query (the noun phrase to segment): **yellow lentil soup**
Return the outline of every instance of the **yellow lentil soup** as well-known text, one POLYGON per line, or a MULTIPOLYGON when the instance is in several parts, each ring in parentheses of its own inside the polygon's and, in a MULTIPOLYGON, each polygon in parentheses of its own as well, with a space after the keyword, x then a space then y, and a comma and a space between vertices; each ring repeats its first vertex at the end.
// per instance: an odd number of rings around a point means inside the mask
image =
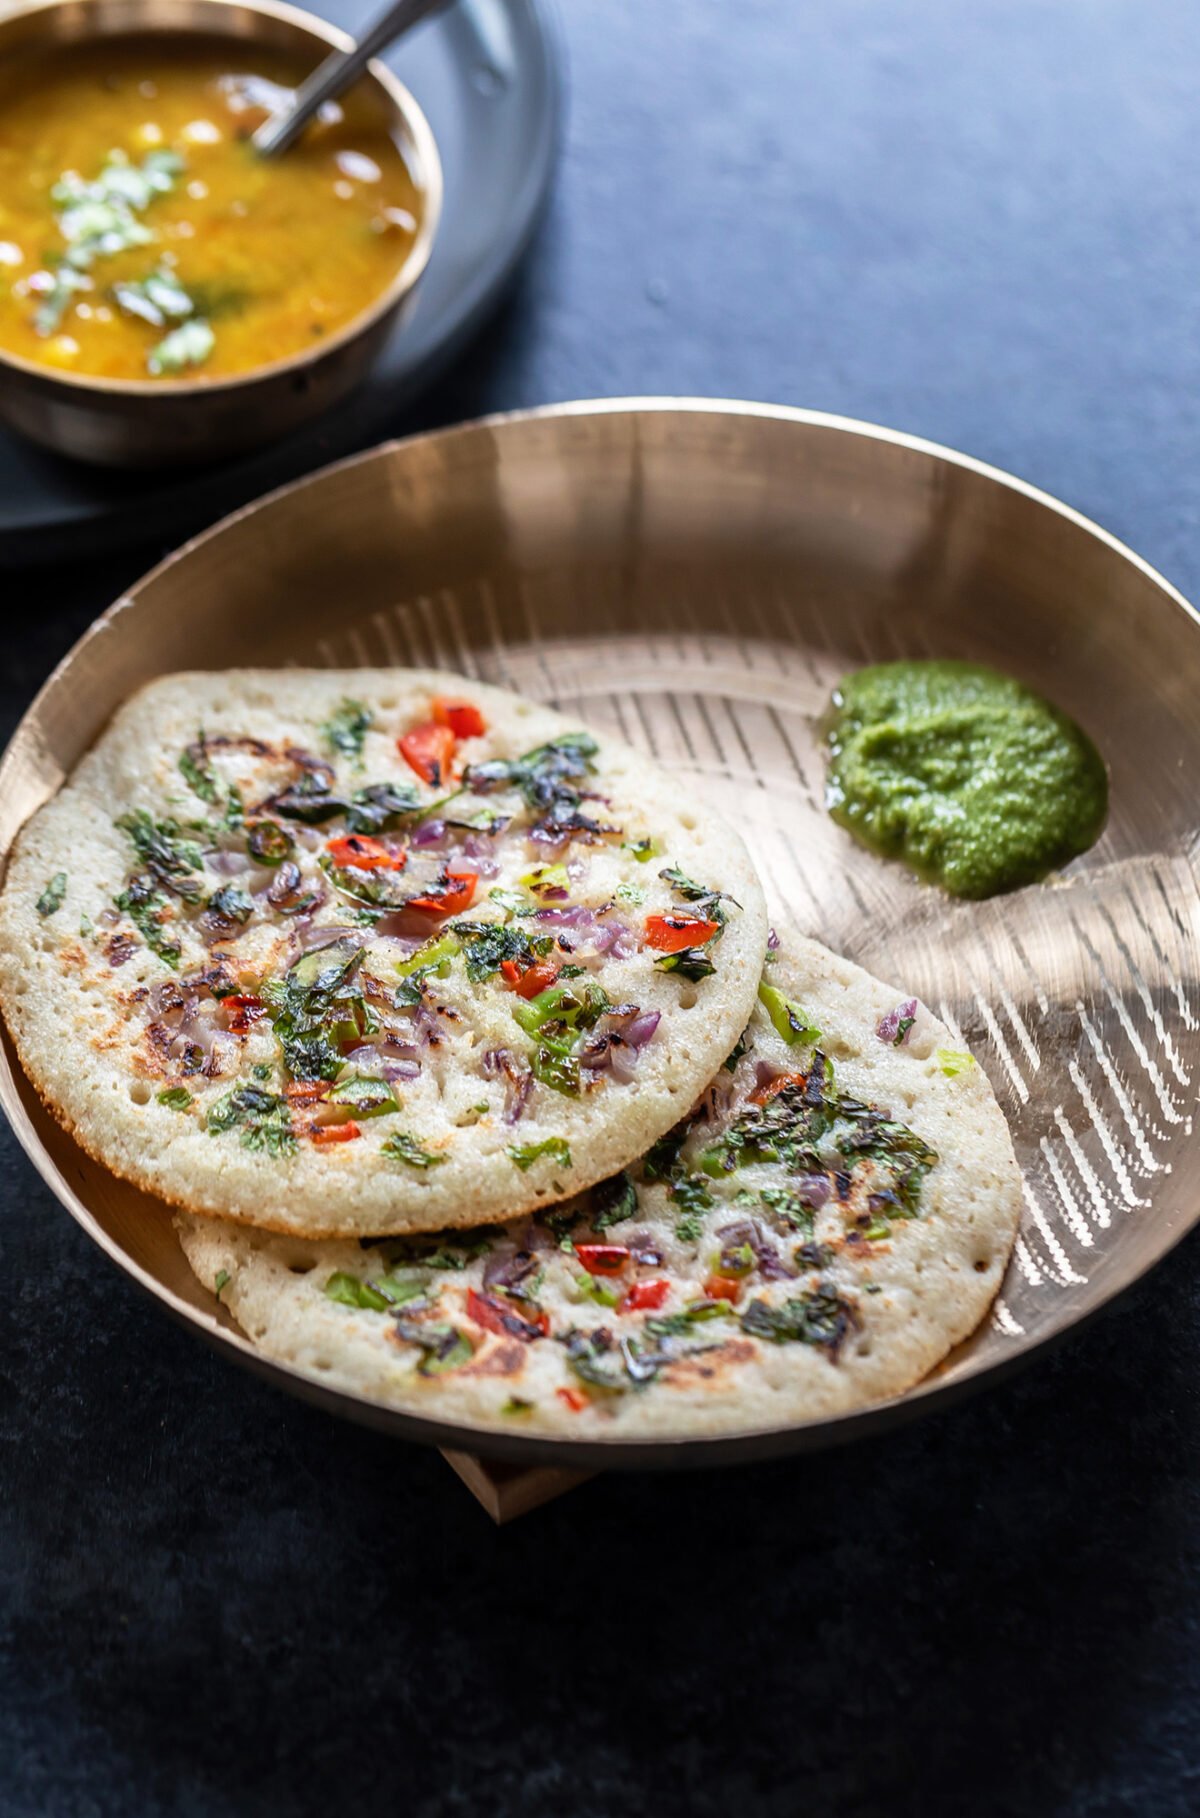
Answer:
POLYGON ((370 307, 397 277, 416 236, 423 207, 419 181, 392 137, 378 91, 363 83, 336 104, 282 157, 264 161, 249 143, 250 134, 312 66, 288 54, 215 37, 113 37, 31 60, 13 59, 0 77, 0 349, 66 373, 120 380, 218 379, 314 349, 370 307))

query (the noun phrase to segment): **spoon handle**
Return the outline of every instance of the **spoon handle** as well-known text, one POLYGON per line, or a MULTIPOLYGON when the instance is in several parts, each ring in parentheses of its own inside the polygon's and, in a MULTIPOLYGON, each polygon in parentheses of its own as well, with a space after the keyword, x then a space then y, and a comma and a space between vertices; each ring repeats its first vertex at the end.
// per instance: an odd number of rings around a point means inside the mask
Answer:
POLYGON ((323 103, 338 96, 358 77, 370 59, 425 17, 447 4, 449 0, 394 0, 350 50, 331 53, 297 89, 290 106, 268 118, 252 135, 252 143, 261 156, 270 157, 286 151, 295 141, 323 103))

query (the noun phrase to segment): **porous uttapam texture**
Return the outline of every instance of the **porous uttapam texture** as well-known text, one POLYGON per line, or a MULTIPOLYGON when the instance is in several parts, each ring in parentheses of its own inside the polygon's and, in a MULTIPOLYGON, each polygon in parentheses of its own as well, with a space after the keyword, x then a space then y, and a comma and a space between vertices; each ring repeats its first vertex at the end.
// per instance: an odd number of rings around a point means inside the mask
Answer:
POLYGON ((674 1124, 719 1066, 750 1014, 767 935, 763 895, 740 838, 645 757, 542 706, 469 679, 429 671, 287 671, 179 674, 153 683, 131 699, 58 795, 21 832, 0 903, 0 998, 24 1065, 46 1101, 88 1150, 117 1173, 186 1208, 306 1236, 394 1234, 510 1217, 613 1174, 674 1124))
POLYGON ((328 1384, 415 1413, 472 1426, 600 1439, 725 1434, 828 1418, 899 1393, 917 1382, 985 1317, 1001 1279, 1021 1215, 1020 1177, 1005 1122, 983 1071, 927 1009, 816 944, 790 936, 768 963, 748 1030, 690 1113, 636 1165, 595 1188, 511 1226, 376 1243, 306 1244, 195 1217, 177 1221, 190 1265, 262 1351, 328 1384))

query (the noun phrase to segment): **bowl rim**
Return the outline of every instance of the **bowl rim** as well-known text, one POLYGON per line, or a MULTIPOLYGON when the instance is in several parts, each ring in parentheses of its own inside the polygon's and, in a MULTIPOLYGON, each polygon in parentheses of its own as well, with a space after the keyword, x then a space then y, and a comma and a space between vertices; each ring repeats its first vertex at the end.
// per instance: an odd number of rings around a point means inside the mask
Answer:
MULTIPOLYGON (((938 1366, 909 1389, 840 1414, 711 1434, 575 1438, 555 1433, 516 1434, 442 1415, 398 1408, 355 1391, 328 1387, 288 1361, 264 1355, 220 1309, 204 1311, 163 1283, 107 1231, 43 1141, 23 1103, 18 1066, 6 1077, 6 1056, 0 1043, 0 1106, 31 1165, 75 1222, 121 1273, 176 1321, 260 1379, 315 1407, 394 1437, 516 1464, 592 1471, 703 1469, 741 1465, 817 1451, 878 1436, 919 1417, 948 1410, 991 1385, 1010 1379, 1111 1306, 1168 1257, 1200 1221, 1200 1200, 1178 1219, 1161 1223, 1151 1250, 1128 1275, 1108 1282, 1089 1304, 1065 1311, 1053 1327, 1002 1356, 948 1378, 938 1366)), ((158 577, 240 523, 294 494, 402 450, 454 446, 475 463, 493 459, 492 438, 508 429, 619 416, 691 419, 749 419, 865 439, 972 474, 1070 524, 1141 574, 1175 610, 1200 631, 1200 611, 1153 564, 1092 518, 1030 481, 949 445, 866 419, 765 401, 681 395, 636 395, 574 400, 511 410, 383 441, 286 482, 231 512, 154 563, 93 621, 50 673, 27 707, 0 758, 0 798, 10 780, 17 753, 34 733, 44 701, 58 689, 86 646, 104 637, 115 616, 132 609, 158 577)), ((0 878, 19 829, 6 842, 0 833, 0 878)))
MULTIPOLYGON (((440 220, 444 191, 444 175, 435 135, 421 106, 403 82, 377 58, 370 61, 359 80, 371 79, 391 103, 394 122, 406 129, 420 174, 424 205, 415 238, 393 280, 377 298, 319 346, 251 367, 247 371, 214 378, 168 379, 122 379, 61 371, 0 347, 0 371, 19 374, 37 388, 146 403, 160 397, 174 402, 182 397, 212 398, 316 365, 362 337, 388 317, 413 290, 429 261, 440 220)), ((186 0, 179 27, 148 23, 106 31, 88 10, 89 24, 74 42, 97 41, 105 37, 170 36, 174 33, 235 38, 219 29, 219 17, 242 11, 296 27, 333 51, 351 49, 354 39, 338 26, 286 0, 186 0), (182 16, 196 8, 213 16, 210 27, 182 16)), ((78 12, 78 0, 32 0, 0 15, 0 34, 19 21, 69 10, 78 12)))

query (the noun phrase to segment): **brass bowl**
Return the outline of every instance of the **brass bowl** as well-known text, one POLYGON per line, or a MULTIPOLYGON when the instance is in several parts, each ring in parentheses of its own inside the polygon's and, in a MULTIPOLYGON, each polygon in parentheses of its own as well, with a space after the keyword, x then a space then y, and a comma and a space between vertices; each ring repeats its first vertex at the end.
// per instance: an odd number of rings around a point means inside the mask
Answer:
MULTIPOLYGON (((412 94, 377 60, 363 77, 422 187, 425 209, 409 255, 389 287, 364 311, 318 347, 225 379, 117 380, 58 372, 0 349, 0 420, 54 451, 105 466, 140 468, 193 464, 237 454, 279 438, 334 405, 365 377, 429 260, 442 206, 442 168, 432 130, 412 94)), ((313 67, 332 49, 344 49, 352 42, 346 34, 312 14, 274 0, 80 0, 36 0, 0 17, 0 61, 14 53, 133 33, 200 33, 310 54, 313 67)))
POLYGON ((922 997, 986 1066, 1011 1128, 1026 1187, 1024 1227, 992 1317, 928 1380, 906 1395, 843 1418, 676 1441, 524 1438, 405 1415, 260 1357, 188 1271, 165 1205, 93 1163, 42 1109, 6 1047, 0 1055, 0 1099, 30 1157, 61 1202, 117 1265, 229 1356, 330 1409, 406 1437, 473 1452, 569 1466, 709 1464, 827 1445, 936 1407, 1024 1359, 1102 1306, 1164 1256, 1200 1218, 1193 1117, 1200 1066, 1200 888, 1197 884, 1195 778, 1200 772, 1200 624, 1180 595, 1118 542, 1044 494, 950 451, 871 426, 763 405, 630 401, 557 407, 414 438, 337 465, 238 513, 151 572, 95 624, 41 690, 0 765, 0 858, 25 819, 56 790, 122 700, 152 676, 198 664, 440 664, 519 689, 642 745, 741 827, 763 874, 772 912, 922 997), (824 813, 816 722, 832 683, 850 667, 902 655, 976 658, 1020 675, 1092 730, 1112 768, 1112 814, 1100 842, 1059 879, 983 903, 954 902, 859 848, 824 813))

